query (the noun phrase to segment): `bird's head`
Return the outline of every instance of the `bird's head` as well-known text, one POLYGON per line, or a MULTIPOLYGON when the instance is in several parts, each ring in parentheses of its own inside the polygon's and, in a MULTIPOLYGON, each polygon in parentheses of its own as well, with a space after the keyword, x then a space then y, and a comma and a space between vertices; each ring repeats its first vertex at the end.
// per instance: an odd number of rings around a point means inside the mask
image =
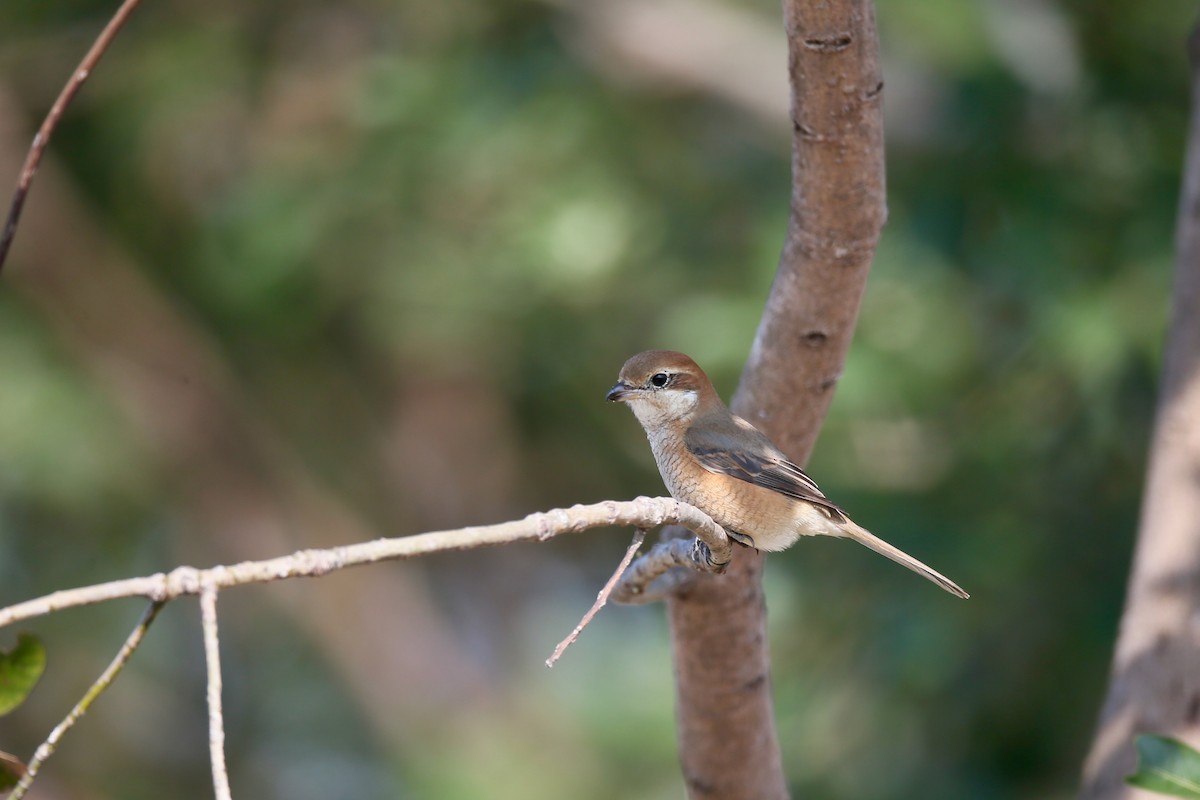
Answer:
POLYGON ((619 374, 619 380, 607 394, 606 400, 628 404, 644 427, 654 427, 690 419, 707 404, 714 401, 720 402, 706 374, 690 357, 675 351, 654 350, 640 353, 627 360, 619 374))

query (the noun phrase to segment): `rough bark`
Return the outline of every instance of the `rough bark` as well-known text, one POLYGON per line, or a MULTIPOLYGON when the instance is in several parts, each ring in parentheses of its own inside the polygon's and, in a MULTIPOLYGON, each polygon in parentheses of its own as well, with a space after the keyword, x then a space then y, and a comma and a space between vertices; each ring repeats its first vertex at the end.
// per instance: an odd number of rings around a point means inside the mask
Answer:
MULTIPOLYGON (((733 407, 765 431, 798 463, 807 460, 842 370, 871 261, 886 214, 880 73, 873 4, 867 0, 832 0, 824 3, 784 0, 784 14, 788 40, 793 122, 793 184, 790 222, 779 268, 733 407)), ((668 603, 677 676, 677 717, 682 767, 690 799, 768 800, 789 797, 773 719, 762 585, 763 555, 739 548, 727 576, 703 576, 668 603)))
POLYGON ((1161 796, 1125 785, 1122 777, 1132 772, 1135 760, 1131 739, 1139 732, 1165 733, 1200 747, 1200 27, 1195 28, 1189 43, 1192 72, 1191 121, 1176 234, 1176 263, 1171 320, 1167 336, 1158 410, 1152 441, 1136 550, 1113 663, 1110 685, 1092 748, 1084 768, 1083 800, 1149 800, 1161 796))

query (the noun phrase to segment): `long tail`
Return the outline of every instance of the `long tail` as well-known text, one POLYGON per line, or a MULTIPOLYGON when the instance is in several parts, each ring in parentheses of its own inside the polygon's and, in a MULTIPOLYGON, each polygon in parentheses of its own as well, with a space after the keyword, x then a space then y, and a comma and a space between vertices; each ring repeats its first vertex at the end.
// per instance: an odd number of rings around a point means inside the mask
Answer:
POLYGON ((855 523, 848 521, 843 529, 847 537, 902 565, 933 582, 945 590, 961 598, 968 598, 969 594, 952 581, 925 564, 874 535, 855 523))

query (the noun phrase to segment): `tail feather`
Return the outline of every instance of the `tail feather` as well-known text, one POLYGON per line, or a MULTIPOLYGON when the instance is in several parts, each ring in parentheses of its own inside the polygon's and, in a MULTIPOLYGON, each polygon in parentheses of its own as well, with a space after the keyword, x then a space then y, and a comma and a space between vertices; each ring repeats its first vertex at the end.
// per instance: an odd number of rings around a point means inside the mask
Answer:
POLYGON ((844 528, 846 535, 855 541, 902 565, 933 582, 945 590, 965 600, 969 595, 955 583, 927 565, 881 539, 855 523, 849 522, 844 528))

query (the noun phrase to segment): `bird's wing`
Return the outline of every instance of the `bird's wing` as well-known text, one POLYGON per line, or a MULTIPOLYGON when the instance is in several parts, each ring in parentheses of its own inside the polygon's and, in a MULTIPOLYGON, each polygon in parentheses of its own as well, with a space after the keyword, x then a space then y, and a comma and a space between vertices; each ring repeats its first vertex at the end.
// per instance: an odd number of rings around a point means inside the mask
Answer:
POLYGON ((813 503, 826 511, 835 522, 847 521, 847 516, 840 507, 827 499, 813 480, 799 467, 785 458, 764 435, 745 421, 735 418, 739 430, 735 432, 695 425, 685 434, 685 446, 706 470, 738 479, 802 501, 813 503), (754 448, 747 447, 747 443, 754 443, 754 448))

